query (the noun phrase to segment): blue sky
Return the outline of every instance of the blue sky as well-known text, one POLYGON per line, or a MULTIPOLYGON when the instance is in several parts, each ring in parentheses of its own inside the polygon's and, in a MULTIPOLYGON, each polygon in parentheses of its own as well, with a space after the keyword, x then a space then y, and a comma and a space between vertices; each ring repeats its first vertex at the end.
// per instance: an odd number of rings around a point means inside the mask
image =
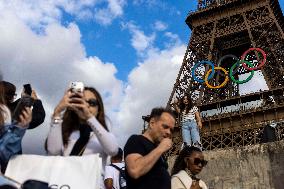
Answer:
MULTIPOLYGON (((132 69, 142 57, 138 55, 131 45, 130 41, 131 35, 128 30, 122 28, 122 23, 132 22, 142 30, 147 36, 157 34, 153 45, 158 48, 163 49, 169 39, 164 34, 165 31, 178 35, 181 41, 185 43, 188 41, 190 32, 184 21, 189 10, 194 10, 196 7, 196 1, 188 0, 180 0, 177 4, 177 1, 157 1, 150 0, 146 1, 141 1, 136 3, 128 1, 124 9, 124 14, 119 18, 114 20, 110 25, 104 26, 92 20, 79 21, 75 18, 69 15, 63 16, 70 22, 77 22, 83 35, 82 36, 82 42, 86 48, 87 56, 97 56, 106 62, 114 62, 118 70, 117 77, 122 80, 126 80, 129 73, 132 69), (159 20, 167 26, 164 31, 155 31, 154 24, 159 20)), ((65 18, 62 23, 66 23, 65 18)))
MULTIPOLYGON (((1 0, 0 5, 0 70, 3 74, 4 79, 13 83, 17 86, 17 93, 20 94, 24 83, 30 83, 42 100, 47 114, 45 122, 42 126, 27 132, 24 138, 24 153, 44 153, 43 144, 49 129, 50 117, 54 108, 61 98, 71 81, 82 81, 87 85, 96 87, 102 95, 111 127, 115 135, 117 135, 122 146, 128 137, 132 134, 140 134, 143 127, 141 116, 149 114, 152 108, 158 106, 164 106, 168 100, 180 68, 190 35, 190 31, 185 22, 185 18, 190 10, 195 10, 197 6, 196 0, 75 0, 1 0)), ((281 6, 284 7, 284 0, 280 0, 281 6)))

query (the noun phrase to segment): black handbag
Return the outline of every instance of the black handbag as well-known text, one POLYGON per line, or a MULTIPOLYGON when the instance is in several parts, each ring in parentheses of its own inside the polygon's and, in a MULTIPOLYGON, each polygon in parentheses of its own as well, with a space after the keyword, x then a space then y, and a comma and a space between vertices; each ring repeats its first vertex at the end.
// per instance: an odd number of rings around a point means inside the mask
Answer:
POLYGON ((29 180, 25 181, 22 185, 22 189, 51 189, 48 187, 48 183, 40 181, 34 180, 29 180))

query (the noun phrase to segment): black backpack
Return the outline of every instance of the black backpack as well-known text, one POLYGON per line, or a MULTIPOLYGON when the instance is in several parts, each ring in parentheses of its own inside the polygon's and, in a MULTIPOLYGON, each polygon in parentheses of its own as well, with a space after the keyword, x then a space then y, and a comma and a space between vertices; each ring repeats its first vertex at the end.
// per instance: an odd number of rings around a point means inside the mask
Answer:
POLYGON ((119 172, 119 181, 120 189, 127 189, 126 180, 125 167, 120 168, 117 166, 113 164, 110 164, 110 166, 111 166, 118 170, 119 172))

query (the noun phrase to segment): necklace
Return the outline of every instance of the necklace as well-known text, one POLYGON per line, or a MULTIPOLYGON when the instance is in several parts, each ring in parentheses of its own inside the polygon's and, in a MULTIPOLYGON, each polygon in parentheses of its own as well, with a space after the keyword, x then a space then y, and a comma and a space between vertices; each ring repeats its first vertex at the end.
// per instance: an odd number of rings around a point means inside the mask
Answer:
POLYGON ((193 181, 199 181, 200 179, 201 178, 197 178, 196 175, 195 175, 187 168, 185 168, 186 173, 191 177, 193 181))

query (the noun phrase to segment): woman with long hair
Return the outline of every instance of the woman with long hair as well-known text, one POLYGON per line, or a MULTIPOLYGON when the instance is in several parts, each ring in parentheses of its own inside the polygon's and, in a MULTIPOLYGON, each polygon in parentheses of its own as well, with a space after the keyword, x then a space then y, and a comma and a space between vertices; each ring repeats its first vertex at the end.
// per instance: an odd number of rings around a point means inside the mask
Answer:
POLYGON ((193 105, 190 95, 185 95, 180 101, 176 100, 174 104, 174 107, 178 114, 179 113, 182 117, 181 121, 182 129, 182 134, 184 145, 193 145, 200 148, 201 150, 201 144, 199 131, 202 127, 202 123, 200 114, 197 107, 193 105))
POLYGON ((50 155, 60 155, 67 156, 71 155, 78 156, 89 154, 99 153, 102 157, 103 165, 104 167, 106 163, 106 159, 108 155, 113 156, 117 154, 119 148, 116 139, 109 129, 106 124, 103 102, 101 97, 98 91, 91 87, 85 87, 83 93, 75 93, 70 90, 67 91, 55 109, 52 117, 52 121, 49 133, 47 139, 47 150, 50 155))
POLYGON ((193 146, 185 146, 181 151, 177 158, 176 158, 172 171, 171 188, 174 189, 207 189, 207 187, 205 183, 199 178, 196 176, 202 171, 203 167, 207 164, 207 162, 204 158, 202 151, 198 148, 193 146))
POLYGON ((5 94, 4 87, 2 83, 0 83, 0 112, 1 110, 0 117, 0 124, 1 126, 6 125, 11 123, 11 115, 9 110, 7 106, 6 105, 5 94))
POLYGON ((30 108, 26 107, 23 109, 19 116, 19 120, 16 122, 11 123, 11 116, 10 111, 6 105, 4 87, 2 83, 0 83, 0 131, 1 135, 0 140, 0 162, 1 172, 4 173, 5 169, 10 158, 12 156, 21 152, 21 142, 26 130, 27 129, 32 118, 32 112, 30 108))

